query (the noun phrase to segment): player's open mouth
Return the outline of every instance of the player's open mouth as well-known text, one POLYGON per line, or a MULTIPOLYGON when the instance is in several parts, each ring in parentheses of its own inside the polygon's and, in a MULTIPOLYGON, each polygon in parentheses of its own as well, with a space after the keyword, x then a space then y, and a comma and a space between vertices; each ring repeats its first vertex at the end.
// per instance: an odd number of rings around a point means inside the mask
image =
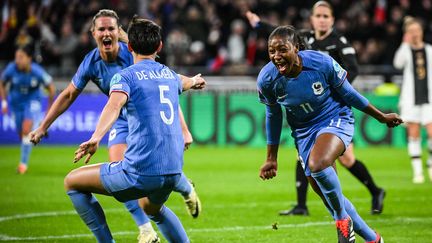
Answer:
POLYGON ((102 41, 104 48, 108 49, 112 47, 112 40, 109 38, 105 38, 107 39, 103 39, 102 41))
POLYGON ((280 73, 285 73, 286 69, 287 71, 287 67, 286 63, 275 63, 276 66, 280 73))

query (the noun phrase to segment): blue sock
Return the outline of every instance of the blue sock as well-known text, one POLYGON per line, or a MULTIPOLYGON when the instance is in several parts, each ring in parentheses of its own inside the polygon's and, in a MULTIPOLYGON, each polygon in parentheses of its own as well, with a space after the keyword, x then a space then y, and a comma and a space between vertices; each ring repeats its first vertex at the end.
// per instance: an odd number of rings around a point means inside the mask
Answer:
POLYGON ((67 193, 71 200, 73 204, 75 209, 81 218, 92 232, 95 236, 98 242, 103 243, 110 242, 114 242, 113 238, 106 222, 105 216, 103 211, 100 205, 95 197, 90 193, 81 192, 73 190, 69 190, 67 193))
POLYGON ((21 160, 20 162, 26 165, 28 165, 29 157, 32 149, 32 145, 30 141, 28 136, 24 136, 22 139, 21 148, 21 160))
POLYGON ((150 219, 154 221, 157 224, 158 228, 167 240, 168 242, 185 243, 189 242, 187 235, 180 221, 176 215, 168 208, 163 206, 158 214, 153 216, 149 215, 150 219))
POLYGON ((191 184, 188 180, 184 173, 183 174, 182 172, 181 177, 176 185, 173 190, 173 191, 181 193, 183 197, 188 197, 192 190, 192 186, 191 184))
POLYGON ((144 225, 146 223, 150 221, 150 220, 141 207, 139 207, 138 200, 133 200, 123 203, 131 214, 133 218, 137 225, 138 226, 144 225))
POLYGON ((348 215, 344 207, 344 199, 336 172, 332 166, 325 169, 315 173, 311 173, 311 176, 314 178, 322 192, 326 200, 329 205, 333 210, 335 212, 333 216, 334 216, 335 220, 340 220, 346 218, 348 215))
POLYGON ((376 234, 365 222, 356 211, 355 207, 352 204, 348 199, 344 197, 344 201, 345 209, 351 218, 353 222, 353 226, 355 233, 356 233, 362 237, 365 241, 374 241, 376 238, 376 234))

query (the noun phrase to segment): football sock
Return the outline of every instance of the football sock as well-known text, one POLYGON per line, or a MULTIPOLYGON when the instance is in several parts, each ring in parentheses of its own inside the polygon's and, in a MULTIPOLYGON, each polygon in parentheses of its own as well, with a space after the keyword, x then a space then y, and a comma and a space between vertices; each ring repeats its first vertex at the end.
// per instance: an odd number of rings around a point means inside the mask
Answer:
POLYGON ((21 144, 21 160, 20 162, 26 165, 28 165, 29 157, 32 149, 32 145, 30 141, 30 139, 28 135, 24 136, 23 136, 21 144))
POLYGON ((139 226, 143 225, 146 223, 150 222, 150 220, 138 203, 138 200, 132 200, 124 203, 124 204, 128 210, 131 214, 134 220, 138 227, 139 226))
POLYGON ((296 182, 297 202, 297 206, 302 208, 306 208, 307 191, 308 187, 308 181, 303 169, 300 161, 297 161, 296 170, 296 182))
POLYGON ((74 190, 69 190, 67 193, 71 200, 73 204, 75 209, 81 218, 91 231, 92 231, 98 242, 114 242, 114 241, 106 221, 104 213, 100 205, 95 197, 90 193, 85 192, 81 192, 74 190))
POLYGON ((341 187, 336 173, 333 167, 331 165, 325 169, 318 172, 311 173, 311 175, 315 180, 329 205, 333 210, 335 212, 333 216, 337 220, 345 219, 348 215, 344 207, 344 198, 342 194, 341 187))
POLYGON ((188 180, 184 173, 182 173, 180 178, 178 182, 175 186, 173 190, 173 191, 178 192, 184 197, 185 197, 189 196, 192 190, 192 186, 190 182, 188 180))
POLYGON ((190 242, 183 227, 180 221, 176 215, 168 208, 163 205, 159 213, 155 215, 149 215, 150 219, 156 223, 160 231, 164 236, 168 242, 180 242, 185 243, 190 242))
POLYGON ((423 174, 422 164, 421 155, 421 143, 420 139, 416 138, 409 138, 408 141, 408 152, 411 158, 412 168, 413 168, 414 176, 422 176, 423 174))
POLYGON ((374 182, 373 179, 365 165, 360 161, 356 159, 352 167, 348 169, 356 178, 366 186, 372 195, 378 194, 379 190, 379 189, 374 182))
POLYGON ((376 234, 365 222, 356 211, 355 207, 352 204, 345 196, 344 199, 344 204, 346 212, 348 213, 351 218, 353 222, 353 226, 355 233, 356 233, 361 236, 366 242, 373 241, 376 239, 376 234))

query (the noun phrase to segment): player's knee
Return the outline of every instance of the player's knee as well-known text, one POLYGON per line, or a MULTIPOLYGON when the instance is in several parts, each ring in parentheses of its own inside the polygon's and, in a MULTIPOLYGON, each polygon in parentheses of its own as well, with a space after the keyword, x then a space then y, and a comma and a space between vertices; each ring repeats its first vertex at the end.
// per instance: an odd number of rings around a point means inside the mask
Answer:
POLYGON ((346 168, 351 168, 355 162, 355 158, 354 156, 346 155, 347 156, 343 155, 345 156, 340 156, 339 158, 339 162, 346 168))
POLYGON ((310 171, 313 172, 318 172, 332 165, 334 161, 333 161, 329 158, 324 157, 320 158, 310 158, 308 163, 310 171))
POLYGON ((73 171, 69 172, 64 179, 64 187, 66 191, 72 190, 76 188, 73 187, 75 179, 74 173, 74 169, 73 171))
POLYGON ((148 199, 149 198, 142 198, 144 199, 140 199, 139 203, 140 205, 143 209, 147 215, 153 216, 157 215, 160 211, 162 205, 159 205, 151 203, 148 199))

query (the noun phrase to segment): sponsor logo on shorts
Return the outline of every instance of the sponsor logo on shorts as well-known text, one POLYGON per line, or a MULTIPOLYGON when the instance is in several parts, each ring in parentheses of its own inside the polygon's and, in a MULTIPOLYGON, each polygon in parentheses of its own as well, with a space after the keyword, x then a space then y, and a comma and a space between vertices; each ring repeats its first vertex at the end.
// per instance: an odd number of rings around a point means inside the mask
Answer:
POLYGON ((111 140, 115 139, 117 132, 115 128, 111 130, 109 134, 109 141, 113 141, 111 140))

